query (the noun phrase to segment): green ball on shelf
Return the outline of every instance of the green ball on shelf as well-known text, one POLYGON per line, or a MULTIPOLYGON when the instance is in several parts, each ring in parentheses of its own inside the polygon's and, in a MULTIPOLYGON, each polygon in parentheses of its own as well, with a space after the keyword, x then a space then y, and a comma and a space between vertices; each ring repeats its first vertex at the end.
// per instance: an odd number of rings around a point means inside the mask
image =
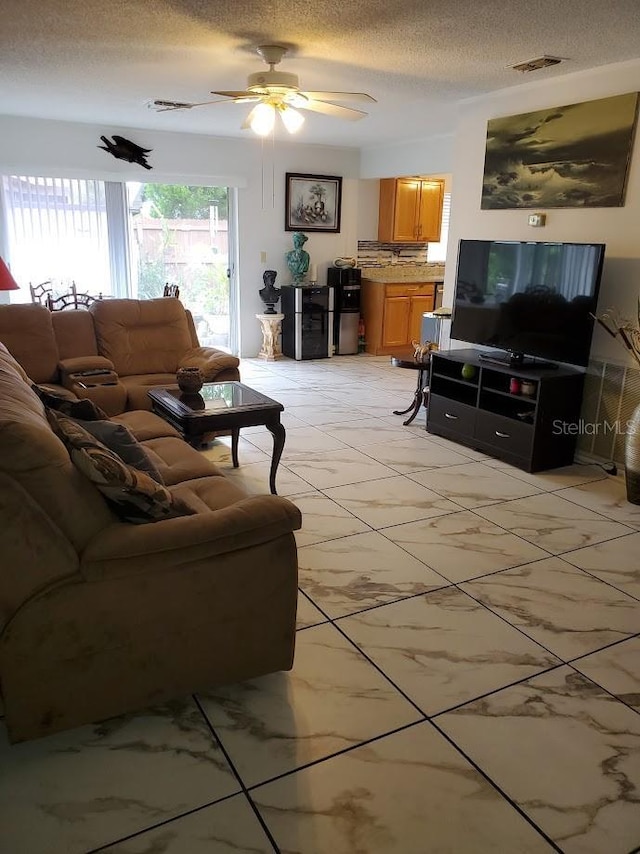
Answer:
POLYGON ((461 372, 461 376, 466 380, 471 380, 475 377, 476 373, 476 366, 466 363, 462 367, 461 372))

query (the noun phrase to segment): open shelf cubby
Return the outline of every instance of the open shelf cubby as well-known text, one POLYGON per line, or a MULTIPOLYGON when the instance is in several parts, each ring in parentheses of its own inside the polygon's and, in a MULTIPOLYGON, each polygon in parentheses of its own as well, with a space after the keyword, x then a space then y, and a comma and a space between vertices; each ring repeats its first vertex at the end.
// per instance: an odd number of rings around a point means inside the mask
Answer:
POLYGON ((470 446, 529 471, 537 471, 569 464, 573 461, 584 377, 583 370, 563 365, 550 369, 533 366, 511 367, 482 361, 479 351, 468 349, 432 353, 427 420, 427 431, 470 446))

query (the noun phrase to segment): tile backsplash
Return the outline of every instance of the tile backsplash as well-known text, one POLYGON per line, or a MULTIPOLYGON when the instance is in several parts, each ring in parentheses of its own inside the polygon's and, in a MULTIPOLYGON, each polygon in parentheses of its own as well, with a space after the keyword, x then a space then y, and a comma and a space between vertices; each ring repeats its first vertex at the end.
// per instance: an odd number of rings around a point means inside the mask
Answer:
POLYGON ((393 269, 394 278, 401 280, 416 278, 429 280, 442 280, 444 276, 444 263, 427 262, 427 252, 428 244, 412 245, 383 243, 376 241, 358 241, 357 265, 364 271, 363 275, 370 279, 376 279, 379 275, 383 275, 393 269))
POLYGON ((406 265, 427 264, 427 255, 428 243, 407 245, 403 244, 383 243, 376 241, 363 241, 358 241, 358 266, 362 268, 373 267, 385 267, 390 265, 399 266, 406 265))

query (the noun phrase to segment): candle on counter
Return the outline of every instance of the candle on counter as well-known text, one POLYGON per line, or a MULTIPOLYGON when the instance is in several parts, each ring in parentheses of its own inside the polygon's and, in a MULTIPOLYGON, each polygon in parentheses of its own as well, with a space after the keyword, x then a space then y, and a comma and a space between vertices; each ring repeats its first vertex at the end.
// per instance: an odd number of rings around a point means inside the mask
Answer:
POLYGON ((309 269, 309 277, 310 281, 315 282, 317 281, 317 264, 313 263, 311 263, 309 269))

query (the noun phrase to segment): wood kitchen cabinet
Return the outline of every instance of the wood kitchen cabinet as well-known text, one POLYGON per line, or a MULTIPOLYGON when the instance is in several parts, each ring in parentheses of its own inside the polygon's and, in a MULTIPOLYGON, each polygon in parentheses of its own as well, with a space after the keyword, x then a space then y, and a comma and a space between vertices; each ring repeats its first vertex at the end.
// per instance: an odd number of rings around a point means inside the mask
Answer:
POLYGON ((437 179, 394 178, 380 180, 378 239, 381 242, 403 243, 413 243, 438 242, 440 238, 444 191, 444 181, 437 179))
POLYGON ((412 340, 421 340, 422 313, 435 310, 435 282, 379 282, 364 279, 362 283, 362 311, 365 327, 366 352, 375 355, 391 355, 410 350, 412 340))

